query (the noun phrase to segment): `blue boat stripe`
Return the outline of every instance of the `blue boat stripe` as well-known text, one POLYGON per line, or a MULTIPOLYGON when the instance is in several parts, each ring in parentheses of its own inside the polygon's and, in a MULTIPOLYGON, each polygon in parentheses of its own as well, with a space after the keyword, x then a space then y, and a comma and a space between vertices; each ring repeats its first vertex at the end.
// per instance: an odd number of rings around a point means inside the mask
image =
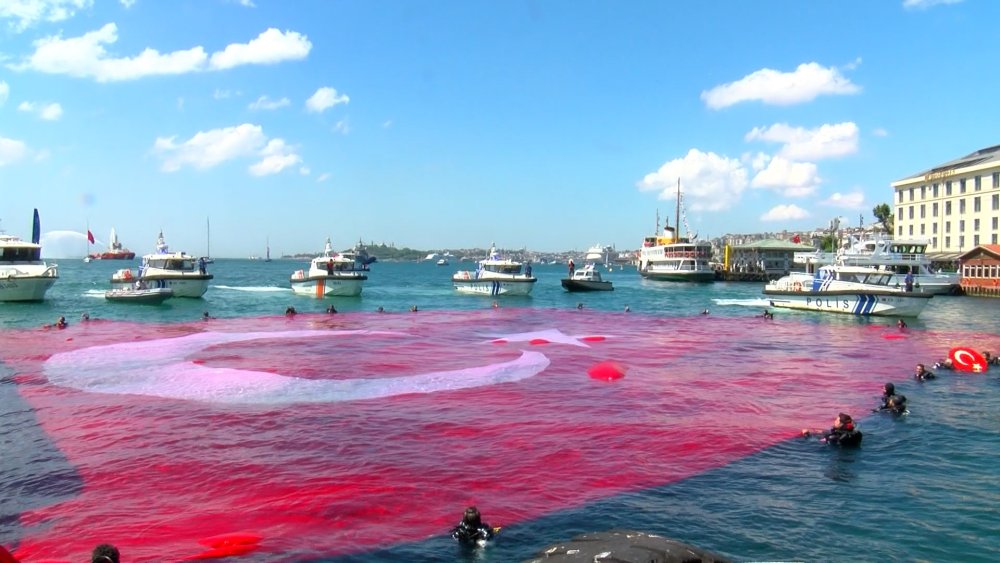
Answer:
POLYGON ((860 315, 860 312, 865 302, 866 296, 862 295, 858 295, 857 301, 852 311, 856 315, 860 315))

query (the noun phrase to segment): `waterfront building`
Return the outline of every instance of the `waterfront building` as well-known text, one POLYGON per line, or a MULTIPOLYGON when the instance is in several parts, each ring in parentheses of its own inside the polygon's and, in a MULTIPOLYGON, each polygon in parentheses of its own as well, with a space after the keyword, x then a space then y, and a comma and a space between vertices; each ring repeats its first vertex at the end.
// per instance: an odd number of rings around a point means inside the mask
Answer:
POLYGON ((965 294, 969 295, 992 296, 1000 296, 1000 245, 990 244, 992 245, 981 245, 963 254, 959 258, 961 277, 961 287, 965 294))
POLYGON ((765 239, 741 245, 726 246, 724 269, 727 273, 744 275, 749 274, 761 280, 775 279, 788 274, 794 269, 802 270, 802 264, 796 265, 793 260, 795 253, 800 252, 815 252, 814 248, 810 245, 791 241, 774 239, 765 239))
POLYGON ((997 245, 1000 233, 1000 144, 976 151, 968 155, 933 167, 925 171, 891 183, 894 190, 894 238, 922 238, 929 241, 927 253, 934 261, 957 261, 959 256, 981 245, 997 245))

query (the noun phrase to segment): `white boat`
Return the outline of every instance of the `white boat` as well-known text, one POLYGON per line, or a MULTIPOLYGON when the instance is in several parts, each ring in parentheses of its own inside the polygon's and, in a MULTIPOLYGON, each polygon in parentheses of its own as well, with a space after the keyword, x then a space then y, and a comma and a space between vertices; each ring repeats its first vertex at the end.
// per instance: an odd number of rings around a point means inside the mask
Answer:
POLYGON ((570 277, 561 280, 562 287, 568 291, 573 292, 602 291, 613 291, 613 286, 611 281, 602 280, 600 272, 596 269, 594 263, 588 263, 582 268, 574 271, 570 277))
POLYGON ((0 301, 42 301, 46 293, 58 279, 58 267, 54 264, 48 265, 40 258, 41 246, 38 242, 40 235, 40 226, 36 209, 34 219, 32 242, 25 241, 15 236, 7 235, 0 231, 0 301))
POLYGON ((208 289, 209 281, 215 277, 205 271, 205 261, 184 252, 170 252, 161 231, 158 236, 155 254, 144 255, 138 273, 134 274, 131 269, 120 269, 113 274, 111 280, 112 289, 132 288, 136 281, 141 281, 149 289, 164 288, 171 289, 174 297, 182 297, 201 298, 208 289))
POLYGON ((815 274, 793 273, 767 284, 763 291, 773 307, 857 315, 917 317, 934 294, 912 291, 908 292, 896 286, 891 272, 884 272, 865 267, 829 265, 818 268, 815 274))
POLYGON ((599 244, 591 247, 587 250, 584 259, 585 263, 592 263, 606 265, 612 263, 612 258, 615 254, 615 249, 611 246, 606 246, 599 244))
POLYGON ((358 296, 362 291, 363 282, 367 280, 368 265, 358 259, 357 250, 349 252, 340 253, 333 251, 330 239, 328 238, 322 255, 312 259, 308 272, 299 269, 291 275, 290 282, 293 292, 297 294, 314 296, 320 298, 327 296, 358 296))
POLYGON ((165 300, 173 296, 173 290, 165 287, 161 288, 136 288, 119 288, 106 291, 105 296, 106 300, 116 302, 142 304, 160 304, 165 300))
POLYGON ((445 258, 441 258, 436 261, 436 265, 441 266, 449 265, 449 261, 445 258))
MULTIPOLYGON (((679 229, 665 225, 662 234, 645 237, 639 253, 638 270, 641 276, 655 280, 691 282, 713 282, 717 274, 710 264, 712 249, 710 242, 678 237, 679 229)), ((680 184, 678 180, 677 194, 676 221, 678 226, 680 221, 681 197, 680 184)))
POLYGON ((456 272, 452 277, 453 286, 460 293, 494 296, 507 295, 529 295, 537 279, 531 274, 529 265, 522 274, 522 263, 501 256, 493 244, 486 259, 479 261, 477 270, 473 271, 464 270, 456 272))
POLYGON ((897 274, 895 281, 901 283, 908 272, 913 274, 914 286, 918 291, 940 295, 958 293, 960 285, 960 277, 958 273, 935 272, 931 267, 931 259, 925 254, 929 241, 918 239, 893 239, 882 236, 872 236, 861 239, 851 237, 847 245, 835 252, 815 252, 795 253, 793 259, 795 263, 804 264, 809 271, 824 265, 835 264, 850 266, 862 266, 897 274))

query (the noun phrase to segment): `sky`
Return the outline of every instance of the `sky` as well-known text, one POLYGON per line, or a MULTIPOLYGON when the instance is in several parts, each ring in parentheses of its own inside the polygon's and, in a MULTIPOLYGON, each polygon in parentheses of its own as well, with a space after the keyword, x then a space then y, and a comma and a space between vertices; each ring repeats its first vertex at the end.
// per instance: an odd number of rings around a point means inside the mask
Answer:
POLYGON ((667 217, 673 225, 678 180, 683 194, 682 231, 708 238, 729 234, 822 228, 839 216, 847 226, 873 222, 872 207, 892 201, 891 182, 1000 142, 996 32, 1000 3, 987 0, 706 1, 610 0, 0 0, 0 230, 28 238, 33 207, 40 210, 45 257, 82 256, 88 227, 103 246, 113 226, 123 244, 140 254, 152 252, 160 229, 173 250, 207 253, 220 257, 261 256, 269 243, 272 255, 320 251, 328 236, 339 249, 362 241, 431 250, 490 246, 548 251, 583 250, 598 243, 636 249, 667 217))

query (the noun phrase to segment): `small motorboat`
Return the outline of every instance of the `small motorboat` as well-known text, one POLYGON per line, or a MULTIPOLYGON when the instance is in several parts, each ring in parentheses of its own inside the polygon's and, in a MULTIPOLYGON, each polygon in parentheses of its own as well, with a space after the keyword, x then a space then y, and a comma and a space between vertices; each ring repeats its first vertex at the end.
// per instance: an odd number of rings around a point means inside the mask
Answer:
POLYGON ((571 292, 596 291, 613 291, 612 282, 602 280, 600 272, 597 271, 593 263, 589 263, 582 268, 574 271, 570 278, 562 278, 561 283, 563 288, 571 292))
POLYGON ((142 289, 128 288, 116 288, 105 292, 105 300, 125 303, 152 304, 156 305, 160 304, 165 300, 173 296, 173 290, 169 288, 146 288, 142 289))

